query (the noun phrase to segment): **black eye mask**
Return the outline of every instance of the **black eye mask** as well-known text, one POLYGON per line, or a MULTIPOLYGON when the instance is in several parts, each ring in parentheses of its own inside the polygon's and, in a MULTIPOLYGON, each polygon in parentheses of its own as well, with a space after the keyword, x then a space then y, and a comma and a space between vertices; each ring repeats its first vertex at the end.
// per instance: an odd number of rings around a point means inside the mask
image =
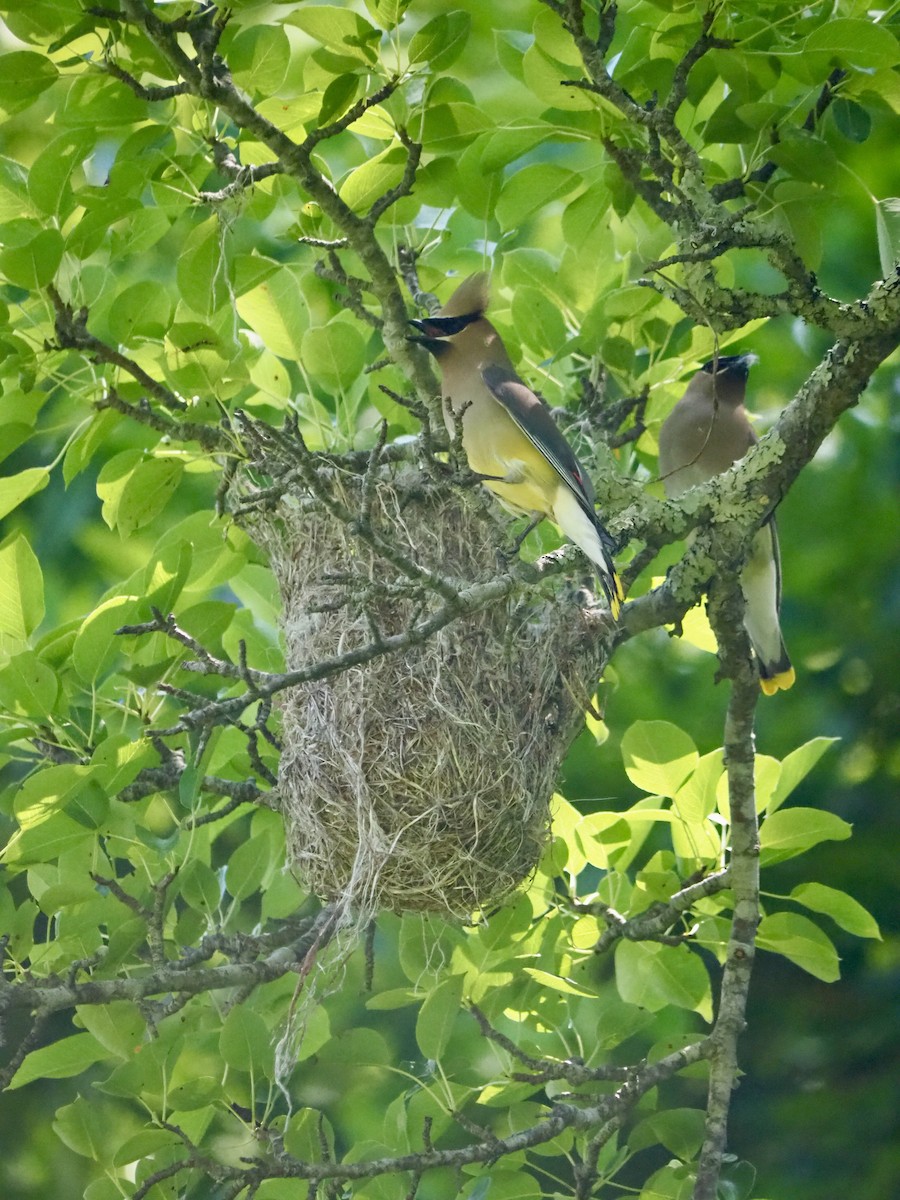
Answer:
POLYGON ((469 325, 482 317, 482 313, 478 311, 463 316, 443 317, 430 317, 423 319, 411 319, 408 323, 429 338, 443 338, 451 336, 460 332, 469 325))

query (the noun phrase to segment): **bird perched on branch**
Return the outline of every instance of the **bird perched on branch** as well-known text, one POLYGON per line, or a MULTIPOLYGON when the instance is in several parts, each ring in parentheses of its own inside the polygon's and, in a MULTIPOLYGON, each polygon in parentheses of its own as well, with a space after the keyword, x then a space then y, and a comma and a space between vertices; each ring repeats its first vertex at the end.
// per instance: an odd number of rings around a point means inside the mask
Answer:
POLYGON ((444 419, 451 437, 455 436, 458 422, 462 423, 461 439, 470 467, 510 511, 538 520, 549 516, 592 562, 615 619, 625 595, 613 562, 614 542, 597 517, 593 485, 542 400, 517 375, 497 330, 484 316, 489 300, 487 274, 480 273, 467 277, 436 316, 410 322, 422 335, 412 338, 436 357, 442 373, 444 419))
MULTIPOLYGON (((659 469, 666 493, 671 499, 727 470, 758 441, 744 406, 749 369, 757 360, 753 354, 721 356, 705 364, 692 378, 686 391, 664 423, 659 433, 659 469)), ((744 624, 757 659, 761 688, 767 696, 792 686, 796 676, 783 642, 779 618, 781 598, 781 567, 775 517, 769 517, 753 538, 748 558, 740 576, 745 602, 744 624)))

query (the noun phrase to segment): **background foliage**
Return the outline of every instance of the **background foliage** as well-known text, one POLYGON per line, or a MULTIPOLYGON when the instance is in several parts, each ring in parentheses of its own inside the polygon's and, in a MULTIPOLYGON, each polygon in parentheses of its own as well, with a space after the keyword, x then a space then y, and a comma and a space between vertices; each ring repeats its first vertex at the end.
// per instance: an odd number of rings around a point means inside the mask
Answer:
MULTIPOLYGON (((190 95, 137 96, 120 73, 166 87, 173 79, 159 52, 109 5, 96 15, 73 0, 6 6, 0 73, 1 478, 0 681, 5 886, 0 902, 10 978, 62 976, 80 962, 98 978, 135 977, 210 936, 255 936, 312 907, 283 866, 283 833, 274 811, 242 802, 236 785, 277 772, 276 749, 231 727, 181 741, 187 765, 173 789, 127 792, 163 761, 147 730, 172 724, 179 710, 160 683, 212 690, 167 638, 115 636, 158 606, 213 652, 278 670, 277 595, 261 552, 215 509, 221 462, 210 451, 223 414, 240 409, 269 422, 294 412, 312 450, 369 449, 384 418, 391 440, 418 429, 411 413, 379 389, 409 386, 397 365, 365 370, 385 357, 376 306, 340 278, 366 274, 366 264, 309 242, 339 237, 323 197, 287 173, 236 190, 222 146, 250 165, 271 162, 272 151, 213 104, 190 95), (93 345, 61 350, 52 291, 87 313, 93 345), (195 437, 180 437, 153 384, 184 398, 195 437), (138 380, 108 349, 147 373, 138 380)), ((555 1085, 509 1081, 520 1065, 459 1006, 464 995, 530 1055, 616 1063, 667 1053, 706 1027, 726 905, 710 897, 697 940, 703 952, 627 941, 602 960, 589 953, 604 924, 572 907, 572 894, 637 912, 720 854, 724 818, 718 782, 723 702, 710 655, 655 631, 621 647, 600 691, 605 723, 590 723, 565 764, 553 848, 524 894, 485 925, 461 931, 418 917, 378 919, 371 987, 362 950, 311 1014, 289 1084, 293 1115, 277 1082, 275 1048, 297 980, 289 973, 259 987, 248 1005, 232 993, 61 1010, 47 1021, 2 1099, 0 1179, 6 1197, 119 1197, 185 1153, 179 1130, 218 1163, 285 1150, 316 1161, 327 1143, 352 1160, 417 1149, 426 1117, 436 1146, 461 1143, 455 1109, 502 1136, 538 1121, 555 1085)), ((653 486, 656 428, 715 341, 709 329, 636 280, 672 250, 672 236, 603 146, 633 136, 609 102, 561 82, 583 71, 558 15, 542 4, 369 0, 363 5, 234 3, 218 49, 258 112, 299 141, 399 73, 403 84, 346 129, 314 146, 314 167, 359 218, 404 181, 411 139, 424 147, 414 187, 378 216, 378 242, 390 256, 411 245, 423 287, 445 295, 444 276, 494 265, 494 318, 525 376, 555 405, 575 406, 584 380, 604 367, 608 399, 649 391, 645 434, 616 453, 621 474, 653 486)), ((889 900, 897 835, 896 575, 896 456, 890 415, 898 374, 887 364, 791 490, 779 516, 786 578, 784 625, 799 683, 758 710, 765 912, 729 1148, 760 1171, 757 1183, 735 1162, 732 1195, 808 1200, 830 1193, 880 1200, 900 1185, 895 1108, 897 919, 889 900)), ((717 45, 691 71, 679 120, 715 184, 775 165, 747 194, 795 243, 826 294, 848 302, 864 295, 897 256, 898 6, 875 15, 856 0, 802 6, 755 2, 714 5, 717 45), (835 92, 810 122, 830 78, 835 92)), ((660 1096, 650 1093, 600 1166, 648 1197, 680 1195, 700 1142, 705 1083, 692 1067, 660 1096)), ((699 35, 705 4, 623 3, 612 48, 615 80, 640 104, 669 93, 678 65, 699 35)), ((719 345, 758 351, 751 398, 763 426, 802 384, 831 339, 783 305, 775 316, 723 330, 719 345)), ((430 1172, 419 1196, 571 1195, 571 1134, 486 1170, 430 1172)), ((736 249, 718 261, 720 282, 774 297, 783 281, 761 249, 736 249)), ((410 1180, 386 1177, 355 1188, 356 1196, 405 1196, 410 1180)), ((639 594, 678 554, 667 547, 633 588, 639 594)), ((258 1196, 297 1196, 297 1183, 268 1182, 258 1196)), ((195 11, 178 3, 152 6, 167 21, 195 11)), ((526 546, 533 555, 556 544, 545 527, 526 546)), ((27 1024, 14 1016, 6 1046, 13 1055, 27 1024)), ((189 1195, 218 1195, 196 1170, 189 1195)))

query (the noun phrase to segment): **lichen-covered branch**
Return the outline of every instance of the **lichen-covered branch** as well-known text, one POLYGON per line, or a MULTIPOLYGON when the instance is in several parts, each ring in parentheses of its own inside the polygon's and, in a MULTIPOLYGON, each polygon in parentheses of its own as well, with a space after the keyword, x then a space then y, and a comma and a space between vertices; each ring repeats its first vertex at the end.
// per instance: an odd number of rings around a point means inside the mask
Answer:
MULTIPOLYGON (((272 934, 227 936, 213 935, 201 940, 197 948, 187 951, 180 960, 155 962, 152 969, 141 975, 77 979, 78 969, 66 979, 56 976, 12 980, 0 973, 0 1021, 8 1011, 28 1010, 40 1018, 81 1005, 106 1004, 116 1000, 142 1001, 169 993, 185 996, 226 989, 253 987, 270 982, 298 969, 313 946, 320 947, 334 933, 334 910, 326 907, 314 916, 281 926, 276 937, 272 934), (218 952, 228 955, 232 961, 212 966, 200 965, 218 952)), ((143 914, 150 920, 152 913, 143 914)))
POLYGON ((738 580, 719 580, 710 597, 710 619, 718 641, 722 673, 731 681, 731 693, 725 722, 724 751, 728 783, 731 842, 730 879, 734 900, 732 923, 720 991, 719 1007, 711 1037, 713 1046, 704 1137, 693 1200, 716 1200, 719 1175, 727 1144, 727 1124, 731 1096, 738 1074, 737 1042, 745 1024, 745 1011, 755 950, 755 937, 759 919, 759 839, 754 780, 755 743, 753 725, 759 690, 743 622, 744 601, 738 580))
POLYGON ((701 899, 719 893, 731 886, 731 873, 729 867, 713 873, 673 894, 667 903, 655 905, 648 911, 628 920, 609 907, 601 909, 601 913, 608 922, 608 927, 595 944, 594 951, 601 954, 622 938, 633 940, 658 940, 665 937, 678 918, 701 899))
POLYGON ((439 1168, 460 1168, 477 1163, 492 1163, 551 1141, 568 1129, 588 1134, 580 1170, 586 1181, 590 1179, 600 1145, 624 1122, 631 1108, 656 1085, 709 1055, 709 1043, 704 1039, 651 1063, 631 1067, 615 1092, 590 1104, 552 1103, 545 1119, 501 1137, 457 1114, 457 1119, 473 1140, 467 1144, 446 1149, 435 1149, 426 1135, 422 1151, 358 1161, 335 1161, 330 1153, 319 1162, 301 1161, 283 1151, 268 1157, 245 1158, 239 1167, 209 1160, 191 1150, 175 1164, 163 1169, 168 1179, 195 1169, 210 1175, 221 1187, 230 1186, 229 1195, 236 1195, 246 1188, 252 1193, 266 1179, 296 1179, 314 1184, 369 1180, 384 1176, 410 1174, 416 1177, 439 1168))

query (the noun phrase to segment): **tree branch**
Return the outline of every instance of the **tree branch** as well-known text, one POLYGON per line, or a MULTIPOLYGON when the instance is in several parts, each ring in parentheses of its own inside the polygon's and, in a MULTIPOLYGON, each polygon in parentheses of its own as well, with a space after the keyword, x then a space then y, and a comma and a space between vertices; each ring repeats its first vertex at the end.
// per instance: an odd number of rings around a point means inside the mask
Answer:
MULTIPOLYGON (((298 143, 260 114, 232 82, 226 71, 211 67, 204 70, 182 50, 170 25, 156 15, 143 0, 122 0, 123 9, 128 18, 142 29, 167 61, 176 76, 189 85, 191 93, 221 108, 239 129, 249 132, 272 151, 284 172, 296 178, 307 193, 342 233, 369 273, 373 292, 381 303, 385 344, 391 356, 412 381, 422 403, 430 404, 437 393, 436 381, 426 356, 409 342, 406 310, 393 267, 374 234, 372 224, 351 209, 312 161, 311 152, 318 141, 341 122, 309 135, 303 143, 298 143)), ((397 80, 384 84, 389 91, 396 87, 397 80)), ((361 111, 376 101, 366 98, 361 111)))
POLYGON ((610 926, 600 937, 594 947, 596 953, 604 952, 622 938, 630 940, 656 940, 665 935, 678 918, 698 900, 718 893, 732 886, 730 869, 726 869, 713 873, 673 894, 667 903, 655 905, 648 911, 630 919, 625 919, 612 908, 601 909, 610 926))
POLYGON ((727 1125, 731 1096, 738 1074, 737 1041, 745 1025, 745 1014, 755 949, 755 940, 759 917, 759 841, 754 778, 755 746, 753 724, 760 688, 751 659, 749 642, 743 625, 744 601, 738 578, 728 581, 720 580, 710 594, 710 620, 718 642, 722 673, 731 679, 731 693, 725 722, 724 749, 727 774, 731 832, 730 880, 734 896, 733 918, 720 990, 719 1009, 711 1037, 713 1045, 704 1139, 693 1196, 695 1200, 716 1200, 720 1173, 727 1142, 727 1125))
MULTIPOLYGON (((94 978, 81 982, 52 976, 42 979, 23 978, 14 982, 0 975, 0 1017, 5 1011, 30 1010, 39 1018, 80 1005, 107 1004, 115 1000, 141 1001, 153 996, 171 993, 183 996, 234 988, 249 989, 270 982, 298 969, 313 946, 322 945, 334 932, 334 909, 325 907, 313 917, 302 920, 299 933, 294 926, 290 941, 269 950, 263 958, 246 958, 247 954, 256 956, 266 945, 263 939, 242 938, 239 942, 204 938, 200 948, 173 962, 158 962, 144 975, 109 979, 94 978), (200 967, 198 961, 227 946, 238 960, 212 967, 200 967)), ((153 914, 143 913, 150 921, 153 914)))

